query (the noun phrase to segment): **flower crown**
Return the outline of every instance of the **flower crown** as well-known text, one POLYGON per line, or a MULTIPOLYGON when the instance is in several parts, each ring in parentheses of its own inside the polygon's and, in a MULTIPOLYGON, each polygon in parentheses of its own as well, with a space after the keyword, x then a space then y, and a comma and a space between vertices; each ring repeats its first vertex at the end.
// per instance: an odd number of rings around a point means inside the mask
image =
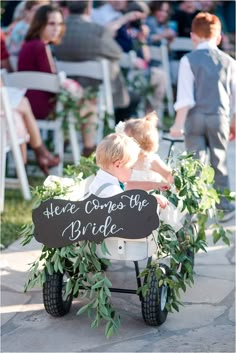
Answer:
POLYGON ((115 126, 115 132, 118 133, 123 133, 124 135, 125 131, 125 122, 121 121, 115 126))

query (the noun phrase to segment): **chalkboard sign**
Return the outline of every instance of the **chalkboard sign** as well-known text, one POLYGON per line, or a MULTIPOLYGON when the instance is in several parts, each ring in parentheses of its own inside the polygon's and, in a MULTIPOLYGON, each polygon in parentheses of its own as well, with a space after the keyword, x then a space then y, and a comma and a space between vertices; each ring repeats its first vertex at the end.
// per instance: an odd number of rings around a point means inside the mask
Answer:
POLYGON ((58 199, 50 199, 41 203, 39 207, 33 210, 32 216, 35 227, 35 236, 36 240, 49 247, 57 248, 62 247, 84 240, 94 241, 98 243, 109 237, 117 237, 135 239, 142 238, 150 235, 153 230, 158 228, 159 224, 159 218, 157 212, 157 203, 156 198, 142 190, 130 190, 108 198, 101 198, 92 194, 86 200, 74 202, 58 199))

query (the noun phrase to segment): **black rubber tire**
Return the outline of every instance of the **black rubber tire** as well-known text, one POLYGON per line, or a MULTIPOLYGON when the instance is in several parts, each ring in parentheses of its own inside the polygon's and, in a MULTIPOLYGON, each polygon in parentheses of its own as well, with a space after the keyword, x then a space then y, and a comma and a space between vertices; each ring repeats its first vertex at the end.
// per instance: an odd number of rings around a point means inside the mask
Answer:
POLYGON ((63 289, 65 285, 64 278, 67 274, 63 274, 59 272, 55 272, 51 275, 47 275, 47 277, 46 281, 43 286, 43 300, 45 309, 51 316, 56 317, 60 317, 66 315, 70 310, 73 298, 73 296, 69 295, 65 301, 63 298, 63 289))
MULTIPOLYGON (((168 313, 167 309, 165 307, 166 302, 168 301, 168 297, 169 289, 166 285, 158 286, 157 279, 154 270, 152 270, 151 277, 150 289, 147 295, 141 299, 142 313, 143 319, 145 323, 151 326, 156 326, 160 325, 164 323, 167 317, 168 313)), ((160 264, 160 266, 165 273, 168 268, 165 264, 160 264)), ((146 283, 147 279, 146 277, 143 282, 146 283)))

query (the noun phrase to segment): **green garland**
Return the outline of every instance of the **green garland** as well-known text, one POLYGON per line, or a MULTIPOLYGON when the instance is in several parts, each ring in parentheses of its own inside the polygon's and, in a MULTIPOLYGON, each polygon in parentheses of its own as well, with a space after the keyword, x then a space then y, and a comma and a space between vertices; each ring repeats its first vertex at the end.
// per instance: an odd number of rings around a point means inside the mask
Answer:
MULTIPOLYGON (((158 261, 153 261, 141 272, 140 277, 146 278, 142 285, 137 291, 145 297, 149 290, 150 277, 154 272, 158 281, 158 285, 166 284, 170 289, 170 294, 166 307, 168 311, 179 310, 179 305, 182 305, 181 296, 181 291, 186 291, 187 286, 191 286, 194 282, 193 261, 193 255, 201 249, 205 252, 207 247, 206 237, 207 221, 216 215, 216 204, 219 200, 220 194, 213 188, 214 172, 211 167, 203 165, 189 154, 183 153, 174 161, 170 161, 174 171, 174 187, 163 194, 175 205, 182 204, 182 210, 187 209, 188 215, 182 229, 176 234, 171 226, 161 222, 156 242, 156 257, 158 261), (159 264, 164 257, 169 257, 170 261, 169 269, 164 273, 160 268, 159 264), (192 222, 192 216, 196 217, 197 222, 192 222)), ((106 320, 105 337, 111 337, 120 328, 120 317, 112 305, 110 289, 112 285, 102 267, 109 265, 109 260, 98 258, 96 254, 96 246, 95 242, 82 241, 75 244, 58 249, 43 247, 39 259, 31 264, 28 281, 25 286, 25 291, 37 285, 41 286, 45 283, 47 276, 54 272, 69 273, 69 278, 66 285, 65 297, 71 296, 86 298, 88 302, 79 310, 78 315, 86 311, 92 320, 91 327, 98 327, 101 321, 106 320)), ((73 179, 75 184, 79 184, 81 180, 95 173, 97 169, 93 158, 82 158, 80 165, 76 167, 69 166, 65 172, 73 179)), ((66 197, 70 187, 56 182, 53 188, 41 186, 35 188, 34 193, 36 199, 35 208, 40 202, 53 197, 66 197)), ((228 232, 219 223, 215 223, 210 226, 213 230, 213 239, 215 244, 220 238, 229 245, 228 232)), ((34 236, 34 225, 24 226, 21 234, 23 238, 22 245, 28 244, 34 236)), ((105 256, 108 251, 104 242, 100 245, 105 256)), ((234 200, 233 195, 229 191, 225 196, 234 200)))
POLYGON ((68 90, 61 88, 61 89, 57 96, 57 101, 60 102, 61 109, 55 112, 55 118, 61 118, 63 122, 63 127, 65 132, 67 132, 69 123, 68 118, 70 115, 73 116, 75 123, 75 127, 77 131, 81 131, 82 125, 86 123, 88 118, 90 117, 91 113, 89 113, 86 115, 81 115, 81 110, 86 107, 88 101, 97 100, 98 90, 91 88, 84 89, 83 97, 78 102, 78 99, 74 97, 68 90))

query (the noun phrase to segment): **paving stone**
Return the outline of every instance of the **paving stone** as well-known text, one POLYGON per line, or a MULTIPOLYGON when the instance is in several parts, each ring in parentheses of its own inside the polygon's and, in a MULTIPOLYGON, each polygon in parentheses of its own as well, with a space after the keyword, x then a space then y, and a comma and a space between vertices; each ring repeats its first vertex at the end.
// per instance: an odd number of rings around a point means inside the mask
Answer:
POLYGON ((214 321, 218 317, 224 313, 227 308, 226 306, 219 306, 215 307, 214 305, 201 304, 193 304, 189 305, 185 305, 184 307, 180 307, 180 311, 173 314, 169 314, 168 319, 165 326, 168 330, 175 331, 185 329, 197 328, 199 327, 208 325, 214 321))
POLYGON ((208 326, 186 331, 182 334, 176 335, 163 339, 157 340, 149 346, 151 352, 217 352, 235 352, 235 332, 233 326, 225 325, 218 326, 208 326))
POLYGON ((208 278, 219 279, 223 279, 235 282, 235 266, 231 265, 203 265, 201 266, 199 265, 195 267, 195 269, 196 275, 199 276, 208 278))
POLYGON ((219 279, 214 279, 197 276, 195 276, 194 286, 192 288, 188 288, 182 297, 183 301, 187 303, 208 303, 215 304, 219 303, 233 290, 235 286, 233 282, 225 280, 219 279))
POLYGON ((28 295, 21 293, 10 292, 5 290, 1 290, 1 306, 0 310, 1 316, 1 325, 3 325, 9 320, 14 317, 17 313, 19 313, 23 311, 26 303, 29 302, 31 297, 28 295))
POLYGON ((235 301, 233 305, 229 310, 229 320, 233 322, 235 322, 236 321, 235 316, 235 301))
MULTIPOLYGON (((142 319, 141 304, 137 295, 112 293, 112 302, 116 309, 120 313, 122 325, 117 335, 108 340, 104 336, 104 325, 96 329, 90 329, 91 320, 84 314, 77 318, 76 313, 82 305, 81 300, 74 300, 70 314, 60 318, 54 318, 47 314, 43 305, 41 289, 31 290, 27 295, 21 292, 26 279, 29 268, 28 264, 33 261, 40 254, 41 244, 34 241, 25 247, 20 246, 20 240, 1 252, 2 298, 1 346, 2 352, 110 352, 235 352, 235 305, 232 305, 232 298, 235 287, 234 267, 235 251, 233 247, 235 234, 235 223, 233 219, 225 225, 234 231, 231 237, 232 243, 230 248, 220 242, 213 246, 211 232, 206 233, 210 245, 208 254, 201 253, 196 255, 196 274, 194 286, 182 296, 186 306, 180 308, 180 312, 168 315, 165 323, 158 327, 147 326, 142 319)), ((133 263, 115 262, 107 272, 111 276, 113 285, 121 288, 128 287, 134 288, 136 281, 133 263)), ((231 184, 235 190, 236 180, 235 164, 230 163, 230 174, 231 184)), ((230 144, 229 154, 230 161, 234 160, 235 152, 235 142, 230 144)), ((166 157, 167 143, 164 147, 161 142, 162 153, 166 157)), ((141 262, 140 268, 145 267, 145 262, 141 262)))

